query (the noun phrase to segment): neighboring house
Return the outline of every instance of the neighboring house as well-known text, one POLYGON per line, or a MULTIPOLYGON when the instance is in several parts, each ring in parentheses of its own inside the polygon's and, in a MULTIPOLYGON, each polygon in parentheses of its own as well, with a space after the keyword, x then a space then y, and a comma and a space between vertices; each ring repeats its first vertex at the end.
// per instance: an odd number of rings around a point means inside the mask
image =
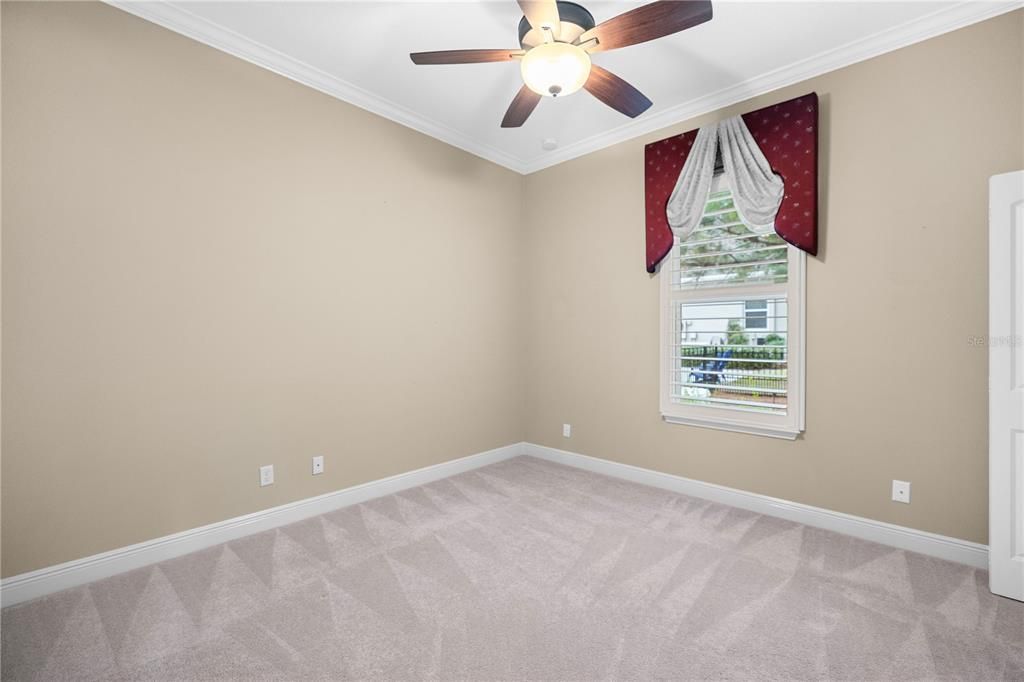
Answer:
POLYGON ((717 345, 726 343, 729 332, 729 321, 734 321, 739 325, 736 330, 746 336, 750 345, 764 345, 768 336, 773 334, 785 337, 787 317, 785 311, 785 303, 779 300, 763 299, 728 301, 715 304, 683 305, 681 324, 681 343, 688 345, 717 345))

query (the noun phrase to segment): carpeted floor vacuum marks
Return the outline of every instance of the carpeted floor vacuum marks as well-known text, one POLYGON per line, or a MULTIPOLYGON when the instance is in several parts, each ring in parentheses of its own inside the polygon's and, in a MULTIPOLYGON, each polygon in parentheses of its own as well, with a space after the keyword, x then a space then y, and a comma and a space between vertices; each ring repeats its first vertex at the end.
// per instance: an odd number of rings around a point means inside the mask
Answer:
POLYGON ((989 594, 986 572, 764 516, 525 457, 518 458, 6 609, 2 613, 2 674, 4 680, 133 679, 139 680, 288 679, 596 680, 601 679, 1024 679, 1024 605, 989 594))

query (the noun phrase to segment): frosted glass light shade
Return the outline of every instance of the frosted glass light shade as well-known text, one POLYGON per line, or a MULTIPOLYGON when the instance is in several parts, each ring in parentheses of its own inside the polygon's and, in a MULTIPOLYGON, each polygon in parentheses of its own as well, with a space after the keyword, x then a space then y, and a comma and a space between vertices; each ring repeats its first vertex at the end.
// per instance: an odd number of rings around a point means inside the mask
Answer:
POLYGON ((591 62, 589 55, 579 47, 568 43, 553 42, 539 45, 529 50, 521 60, 522 77, 526 85, 537 94, 550 97, 563 96, 576 92, 583 86, 590 74, 591 62))

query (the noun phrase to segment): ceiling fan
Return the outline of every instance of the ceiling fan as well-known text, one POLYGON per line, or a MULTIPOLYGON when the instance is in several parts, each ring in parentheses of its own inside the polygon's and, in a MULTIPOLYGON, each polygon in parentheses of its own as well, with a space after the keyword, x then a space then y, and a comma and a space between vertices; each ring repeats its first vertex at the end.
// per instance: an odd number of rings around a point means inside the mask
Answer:
POLYGON ((521 49, 469 49, 410 53, 414 64, 461 64, 520 60, 524 84, 512 101, 501 123, 506 128, 522 126, 543 96, 554 97, 566 96, 584 88, 603 103, 633 119, 653 105, 650 100, 626 81, 591 62, 590 54, 624 47, 671 35, 712 19, 711 0, 664 0, 641 6, 598 24, 588 10, 576 3, 560 0, 517 0, 524 14, 519 23, 518 33, 521 49))

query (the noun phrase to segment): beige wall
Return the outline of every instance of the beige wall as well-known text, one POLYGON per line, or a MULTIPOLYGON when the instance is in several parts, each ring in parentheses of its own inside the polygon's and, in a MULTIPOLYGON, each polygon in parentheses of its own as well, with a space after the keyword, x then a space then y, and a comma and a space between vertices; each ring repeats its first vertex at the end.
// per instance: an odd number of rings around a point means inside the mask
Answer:
POLYGON ((521 437, 520 281, 522 240, 518 221, 523 177, 102 4, 4 3, 3 8, 3 376, 2 573, 6 576, 518 441, 521 437), (259 489, 257 468, 275 463, 277 484, 259 489), (310 456, 325 454, 327 473, 311 478, 310 456))
POLYGON ((539 207, 571 196, 580 198, 570 221, 539 210, 527 224, 527 439, 534 442, 965 539, 987 541, 987 355, 968 340, 987 333, 987 180, 990 175, 1024 167, 1022 68, 1024 13, 1018 11, 701 117, 527 177, 526 204, 539 207), (789 442, 662 423, 658 414, 658 281, 644 273, 642 168, 643 144, 725 116, 744 112, 814 90, 821 98, 822 254, 808 263, 807 432, 799 441, 789 442), (910 506, 890 502, 890 480, 911 480, 914 492, 910 506), (561 423, 573 423, 573 439, 561 438, 561 423))
POLYGON ((1024 12, 1007 15, 524 178, 104 5, 3 3, 3 254, 2 574, 7 576, 528 438, 558 447, 981 542, 986 536, 986 355, 968 340, 986 331, 986 184, 988 175, 1024 166, 1024 12), (822 95, 822 255, 808 264, 808 432, 795 443, 662 424, 657 413, 658 283, 643 272, 642 144, 811 90, 822 95), (559 203, 567 196, 580 197, 571 221, 519 207, 559 203), (914 482, 912 506, 887 501, 892 477, 914 482), (257 487, 257 467, 270 462, 278 469, 274 487, 257 487), (307 472, 312 454, 327 455, 327 474, 313 479, 307 472), (559 437, 563 421, 575 425, 571 441, 559 437))

